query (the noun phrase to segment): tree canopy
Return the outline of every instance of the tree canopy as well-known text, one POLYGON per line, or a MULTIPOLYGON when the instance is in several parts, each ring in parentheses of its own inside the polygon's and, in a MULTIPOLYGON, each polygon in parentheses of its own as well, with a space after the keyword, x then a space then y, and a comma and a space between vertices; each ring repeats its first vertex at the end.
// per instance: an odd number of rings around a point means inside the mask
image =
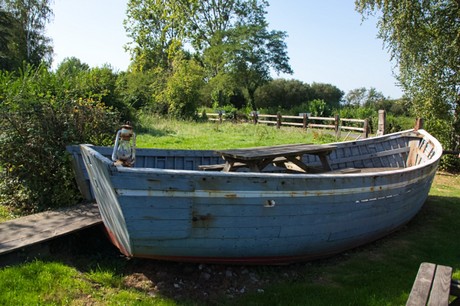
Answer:
POLYGON ((250 102, 254 102, 254 93, 257 88, 269 80, 271 69, 277 72, 292 73, 284 41, 287 33, 268 29, 268 24, 265 18, 268 2, 264 0, 175 0, 168 1, 150 0, 129 0, 125 28, 132 40, 127 47, 131 54, 133 62, 132 69, 141 71, 160 67, 171 74, 173 70, 173 64, 177 66, 177 59, 186 60, 193 60, 204 68, 204 78, 207 83, 216 85, 211 91, 211 97, 220 97, 214 102, 227 101, 244 89, 250 102))
POLYGON ((365 17, 375 13, 378 17, 379 37, 383 40, 399 68, 398 79, 411 102, 416 115, 427 119, 427 126, 433 128, 436 135, 443 141, 444 145, 458 148, 460 144, 460 38, 460 0, 355 0, 356 10, 365 17))
POLYGON ((0 69, 7 70, 13 70, 23 66, 23 62, 37 66, 43 62, 50 64, 52 59, 52 51, 51 40, 45 36, 45 26, 53 15, 50 6, 50 0, 0 0, 0 69))

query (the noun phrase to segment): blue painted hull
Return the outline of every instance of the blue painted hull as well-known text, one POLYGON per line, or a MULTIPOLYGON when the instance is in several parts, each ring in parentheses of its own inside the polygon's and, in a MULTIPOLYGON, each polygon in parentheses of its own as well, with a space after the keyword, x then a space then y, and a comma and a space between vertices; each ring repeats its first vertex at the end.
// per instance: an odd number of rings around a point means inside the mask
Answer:
MULTIPOLYGON (((426 199, 443 150, 438 141, 422 130, 417 137, 407 132, 358 141, 335 144, 339 148, 328 158, 335 172, 316 174, 298 174, 270 172, 212 172, 193 170, 150 168, 126 168, 114 166, 111 161, 89 146, 81 145, 81 152, 104 223, 113 241, 125 255, 180 261, 248 263, 285 263, 327 256, 364 244, 384 236, 393 231, 413 218, 421 208, 426 199), (360 167, 364 172, 345 174, 340 173, 341 168, 360 167), (380 170, 365 172, 371 166, 380 170), (382 171, 385 166, 391 171, 382 171)), ((217 158, 212 152, 202 151, 191 160, 199 157, 202 164, 204 158, 215 164, 217 158)), ((310 164, 320 163, 312 157, 310 164)), ((186 163, 180 162, 182 169, 186 163)))

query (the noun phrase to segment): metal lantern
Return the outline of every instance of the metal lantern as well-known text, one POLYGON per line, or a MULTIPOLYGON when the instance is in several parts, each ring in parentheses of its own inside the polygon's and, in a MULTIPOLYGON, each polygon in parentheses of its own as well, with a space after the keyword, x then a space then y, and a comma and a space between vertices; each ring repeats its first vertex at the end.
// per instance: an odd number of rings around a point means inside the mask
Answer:
POLYGON ((112 159, 116 165, 121 165, 127 167, 132 167, 135 162, 135 154, 136 136, 131 125, 128 121, 126 124, 121 126, 116 135, 114 149, 113 148, 112 159))

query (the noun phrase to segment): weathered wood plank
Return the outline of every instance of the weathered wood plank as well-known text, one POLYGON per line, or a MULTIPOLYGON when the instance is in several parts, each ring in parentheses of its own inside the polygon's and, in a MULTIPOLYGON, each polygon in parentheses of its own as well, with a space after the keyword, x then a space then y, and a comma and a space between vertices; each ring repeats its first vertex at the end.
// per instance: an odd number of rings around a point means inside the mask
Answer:
POLYGON ((436 306, 449 305, 449 299, 452 292, 452 288, 455 283, 452 279, 452 268, 447 266, 437 265, 430 263, 422 263, 419 269, 406 305, 427 305, 436 306))
POLYGON ((4 254, 27 246, 52 239, 65 234, 98 224, 102 222, 97 206, 94 202, 93 204, 82 204, 77 206, 56 211, 49 211, 19 218, 17 219, 0 223, 0 254, 4 254))
MULTIPOLYGON (((198 168, 199 170, 208 171, 221 171, 224 169, 225 165, 225 163, 221 163, 223 164, 217 164, 203 165, 199 165, 198 168)), ((232 166, 232 168, 241 168, 246 167, 248 166, 242 163, 235 162, 232 166)))
POLYGON ((449 296, 450 288, 452 273, 452 268, 447 266, 437 265, 436 269, 435 278, 434 276, 433 284, 428 303, 429 306, 441 306, 449 304, 449 296))
POLYGON ((422 263, 419 269, 414 283, 407 302, 405 306, 413 306, 426 305, 429 295, 431 286, 435 271, 437 265, 430 263, 422 263))
MULTIPOLYGON (((362 155, 358 155, 344 158, 340 158, 340 162, 342 163, 359 161, 364 160, 375 158, 380 158, 397 154, 405 153, 409 152, 409 148, 397 148, 399 149, 394 149, 385 151, 381 151, 362 155)), ((332 165, 335 161, 333 157, 335 155, 331 155, 330 162, 332 165)))

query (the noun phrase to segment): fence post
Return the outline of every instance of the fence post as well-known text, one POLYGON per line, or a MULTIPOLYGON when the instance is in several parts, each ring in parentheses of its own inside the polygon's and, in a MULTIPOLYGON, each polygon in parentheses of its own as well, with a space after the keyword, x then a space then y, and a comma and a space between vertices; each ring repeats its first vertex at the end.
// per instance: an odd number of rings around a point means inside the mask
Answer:
POLYGON ((278 129, 281 127, 282 117, 282 116, 278 111, 277 116, 277 127, 278 129))
POLYGON ((367 117, 365 120, 364 118, 363 134, 362 133, 363 138, 368 138, 369 136, 369 120, 367 117))
POLYGON ((423 118, 417 118, 416 121, 415 125, 414 130, 417 131, 420 129, 423 129, 424 122, 423 118))
POLYGON ((303 128, 306 129, 307 129, 308 125, 308 118, 307 113, 303 113, 303 128))
POLYGON ((253 121, 255 125, 258 123, 258 113, 255 111, 252 112, 253 117, 253 121))
POLYGON ((386 126, 386 111, 384 110, 379 110, 378 113, 378 126, 376 136, 380 136, 385 134, 386 126))
POLYGON ((221 125, 222 121, 222 111, 219 111, 218 114, 219 122, 221 125))
POLYGON ((335 123, 334 121, 335 131, 336 138, 340 137, 340 129, 339 125, 340 119, 338 114, 337 113, 334 117, 335 123))

